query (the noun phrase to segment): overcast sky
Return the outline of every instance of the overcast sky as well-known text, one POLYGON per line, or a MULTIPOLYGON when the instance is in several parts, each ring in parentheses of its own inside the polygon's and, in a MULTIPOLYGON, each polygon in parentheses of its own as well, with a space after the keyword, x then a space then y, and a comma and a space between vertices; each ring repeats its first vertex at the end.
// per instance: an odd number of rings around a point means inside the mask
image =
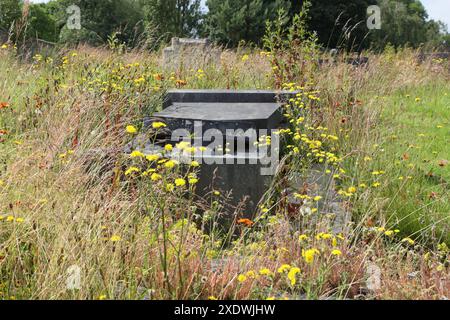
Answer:
MULTIPOLYGON (((440 20, 446 23, 449 28, 450 28, 450 0, 421 0, 424 5, 426 8, 429 15, 431 19, 438 20, 440 20)), ((31 0, 31 2, 47 2, 50 0, 31 0)), ((206 0, 202 0, 203 3, 206 0)))

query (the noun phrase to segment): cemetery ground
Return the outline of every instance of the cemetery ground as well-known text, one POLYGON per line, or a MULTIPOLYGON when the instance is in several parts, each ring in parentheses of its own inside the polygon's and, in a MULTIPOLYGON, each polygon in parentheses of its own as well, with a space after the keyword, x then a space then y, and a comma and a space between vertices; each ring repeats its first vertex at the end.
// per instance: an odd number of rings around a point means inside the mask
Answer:
MULTIPOLYGON (((119 53, 112 50, 81 47, 52 57, 37 56, 26 62, 16 59, 14 48, 4 45, 0 51, 0 268, 0 299, 430 299, 449 298, 450 280, 449 276, 450 86, 448 61, 432 60, 419 64, 416 51, 408 50, 369 55, 370 65, 357 67, 341 62, 318 66, 311 60, 298 65, 284 53, 242 49, 224 52, 219 65, 171 68, 162 67, 159 55, 141 52, 119 53), (126 155, 121 151, 142 129, 142 117, 160 109, 165 90, 170 88, 281 89, 296 90, 301 93, 285 106, 286 127, 279 132, 285 142, 280 169, 269 192, 253 219, 243 219, 238 207, 226 231, 217 222, 227 200, 226 192, 213 189, 205 200, 194 197, 197 163, 181 169, 181 165, 158 156, 146 157, 138 152, 126 155), (311 191, 305 183, 292 195, 301 205, 293 206, 283 197, 282 184, 296 173, 305 173, 313 166, 332 176, 342 206, 352 216, 341 232, 333 232, 333 222, 337 212, 321 212, 322 196, 311 191)), ((153 131, 164 128, 164 123, 153 125, 153 131)))

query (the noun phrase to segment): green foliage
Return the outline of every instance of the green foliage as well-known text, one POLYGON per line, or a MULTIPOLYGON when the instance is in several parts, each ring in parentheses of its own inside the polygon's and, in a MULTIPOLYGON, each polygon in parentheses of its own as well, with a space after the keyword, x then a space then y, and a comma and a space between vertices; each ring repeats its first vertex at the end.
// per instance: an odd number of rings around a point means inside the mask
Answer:
POLYGON ((18 20, 21 16, 21 12, 22 0, 0 0, 0 31, 7 32, 9 31, 14 22, 18 20))
POLYGON ((47 11, 47 6, 40 4, 36 4, 34 5, 30 5, 28 17, 27 22, 28 23, 27 30, 27 38, 37 38, 48 41, 52 42, 56 42, 58 38, 58 32, 56 24, 56 20, 54 16, 47 11))
POLYGON ((256 44, 260 44, 265 31, 265 25, 266 21, 276 19, 278 10, 283 9, 287 12, 290 7, 289 1, 281 0, 274 1, 270 0, 209 0, 206 2, 209 9, 205 23, 205 29, 206 33, 212 39, 218 42, 232 47, 237 45, 242 40, 256 44))
POLYGON ((436 43, 440 38, 440 34, 441 28, 439 24, 433 20, 427 21, 428 17, 425 9, 419 0, 377 0, 382 12, 382 25, 381 30, 375 30, 371 33, 370 38, 373 45, 377 48, 383 48, 388 42, 396 47, 407 45, 417 47, 428 42, 436 43))
POLYGON ((141 32, 139 23, 142 18, 142 14, 136 1, 132 0, 57 0, 55 8, 55 14, 58 20, 58 23, 61 29, 60 41, 69 43, 86 42, 95 45, 102 44, 106 42, 109 35, 117 31, 120 31, 120 40, 127 43, 131 43, 135 39, 135 35, 141 32), (80 8, 81 14, 81 30, 71 30, 67 28, 66 23, 69 15, 66 11, 70 5, 76 5, 80 8))
POLYGON ((203 15, 201 11, 201 0, 140 0, 140 3, 145 16, 146 25, 154 29, 155 32, 162 36, 165 41, 175 36, 182 37, 189 37, 197 35, 201 29, 202 19, 203 15))

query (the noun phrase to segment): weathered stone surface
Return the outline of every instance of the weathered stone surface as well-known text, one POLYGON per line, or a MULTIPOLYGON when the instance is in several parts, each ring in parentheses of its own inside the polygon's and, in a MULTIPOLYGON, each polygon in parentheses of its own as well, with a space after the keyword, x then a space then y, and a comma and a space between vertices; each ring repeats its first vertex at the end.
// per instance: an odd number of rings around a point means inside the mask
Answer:
POLYGON ((211 43, 208 39, 172 38, 171 45, 163 50, 163 62, 166 66, 178 68, 182 64, 185 66, 199 66, 211 63, 220 63, 221 50, 213 47, 211 43))
MULTIPOLYGON (((232 194, 231 206, 245 205, 245 216, 251 218, 256 209, 258 203, 266 191, 271 180, 270 176, 262 173, 262 169, 272 165, 272 155, 279 151, 278 146, 273 149, 271 145, 266 152, 257 152, 252 142, 256 142, 265 135, 270 135, 270 130, 278 128, 283 120, 282 113, 282 101, 294 96, 297 92, 283 92, 252 90, 237 91, 233 90, 172 90, 167 93, 167 98, 161 111, 146 119, 143 126, 151 128, 151 123, 157 119, 167 124, 167 130, 170 135, 167 139, 175 146, 178 141, 178 136, 172 135, 176 129, 188 130, 191 145, 199 147, 198 141, 208 129, 217 131, 223 140, 219 142, 225 151, 221 153, 196 153, 193 159, 201 163, 197 188, 198 195, 203 196, 212 190, 217 190, 232 194), (254 129, 255 135, 250 137, 245 134, 248 129, 254 129), (233 143, 228 150, 229 137, 233 143), (266 132, 258 136, 260 128, 266 132)), ((142 150, 154 151, 155 146, 146 145, 142 150)), ((171 156, 175 158, 180 157, 175 148, 171 156)), ((201 145, 206 147, 210 141, 201 140, 201 145)))

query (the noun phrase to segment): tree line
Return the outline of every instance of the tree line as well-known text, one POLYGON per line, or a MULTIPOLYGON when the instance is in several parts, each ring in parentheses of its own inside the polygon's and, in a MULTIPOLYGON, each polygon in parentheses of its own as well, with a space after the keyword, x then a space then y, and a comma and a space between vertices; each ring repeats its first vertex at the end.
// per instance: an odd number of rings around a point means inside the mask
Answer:
POLYGON ((0 0, 0 32, 14 40, 37 38, 50 42, 65 44, 87 43, 94 46, 104 44, 111 40, 122 43, 129 47, 146 46, 154 48, 174 37, 206 37, 219 44, 229 47, 235 47, 244 44, 257 46, 261 44, 265 31, 267 21, 279 19, 282 24, 288 25, 306 2, 310 3, 307 26, 316 33, 319 43, 325 48, 337 48, 358 49, 371 48, 382 49, 388 44, 397 47, 406 45, 416 47, 426 44, 436 46, 449 44, 450 40, 447 28, 442 22, 431 20, 420 0, 315 0, 311 2, 306 0, 207 0, 204 6, 200 0, 52 0, 47 3, 35 4, 19 0, 0 0), (368 17, 367 8, 371 5, 378 5, 381 10, 381 29, 369 30, 366 23, 368 17), (74 28, 69 25, 69 20, 78 19, 76 10, 71 12, 67 9, 74 6, 79 9, 80 28, 74 28))

